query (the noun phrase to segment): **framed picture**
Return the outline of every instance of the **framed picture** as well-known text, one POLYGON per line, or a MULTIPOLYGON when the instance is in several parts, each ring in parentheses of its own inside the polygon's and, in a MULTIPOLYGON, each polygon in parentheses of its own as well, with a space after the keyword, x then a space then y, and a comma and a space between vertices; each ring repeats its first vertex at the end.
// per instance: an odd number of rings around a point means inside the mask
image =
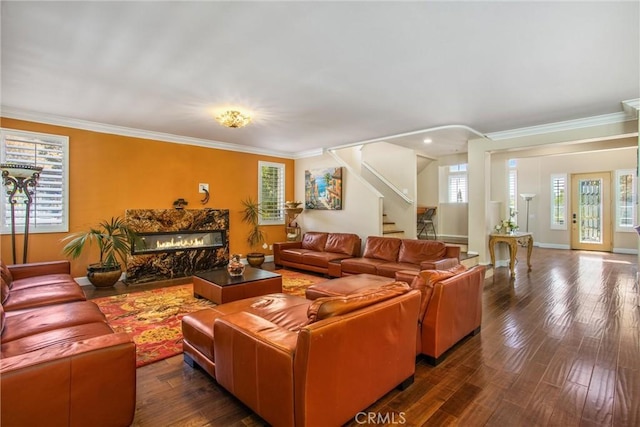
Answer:
POLYGON ((328 168, 309 170, 305 170, 305 209, 330 210, 342 210, 342 179, 343 167, 328 168))

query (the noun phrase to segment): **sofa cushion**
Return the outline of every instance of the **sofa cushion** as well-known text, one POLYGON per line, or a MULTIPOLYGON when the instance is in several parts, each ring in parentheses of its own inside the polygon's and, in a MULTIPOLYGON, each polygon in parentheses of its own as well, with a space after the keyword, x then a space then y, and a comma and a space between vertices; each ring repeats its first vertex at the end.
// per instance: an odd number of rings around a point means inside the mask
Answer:
POLYGON ((324 249, 325 252, 341 253, 352 256, 357 256, 356 249, 356 244, 359 239, 358 235, 347 233, 329 233, 327 237, 326 243, 324 249))
POLYGON ((410 287, 405 282, 392 282, 392 283, 344 296, 324 297, 316 299, 308 308, 307 315, 309 319, 309 323, 348 313, 392 298, 410 291, 410 287))
POLYGON ((67 274, 45 274, 47 275, 34 276, 22 279, 14 279, 11 286, 11 289, 23 289, 46 285, 56 284, 63 283, 75 283, 71 276, 67 274))
POLYGON ((397 262, 386 262, 377 266, 377 274, 382 276, 389 277, 395 277, 396 272, 400 271, 415 270, 417 275, 419 268, 416 264, 397 262))
POLYGON ((22 312, 7 312, 5 330, 2 336, 2 344, 14 340, 52 330, 65 328, 81 324, 98 322, 107 323, 104 315, 99 309, 97 305, 89 301, 82 301, 65 304, 61 304, 48 306, 22 312))
POLYGON ((390 261, 396 261, 398 257, 398 254, 401 243, 401 239, 388 237, 369 236, 367 239, 363 255, 364 258, 379 259, 390 261))
POLYGON ((12 280, 13 280, 12 275, 6 264, 1 260, 0 261, 0 277, 5 280, 5 281, 8 286, 11 286, 12 280))
POLYGON ((291 248, 287 249, 283 249, 280 253, 280 260, 297 263, 303 263, 303 255, 307 253, 314 252, 314 251, 308 249, 296 248, 291 248))
POLYGON ((301 247, 305 249, 316 251, 323 251, 326 244, 327 238, 327 233, 315 232, 306 232, 303 237, 301 247))
POLYGON ((74 326, 51 330, 28 336, 2 344, 2 349, 1 354, 3 358, 21 355, 31 352, 51 347, 59 346, 68 343, 75 343, 95 337, 112 334, 113 331, 108 324, 101 322, 94 322, 74 326))
POLYGON ((366 258, 349 258, 341 261, 341 272, 344 274, 377 274, 377 266, 388 261, 380 259, 366 258))
POLYGON ((402 243, 399 250, 398 261, 412 264, 419 265, 421 261, 442 259, 446 253, 446 244, 440 241, 407 239, 402 239, 402 243))
POLYGON ((70 302, 86 300, 84 292, 76 282, 71 283, 61 283, 48 285, 44 285, 31 288, 12 290, 10 295, 4 303, 5 310, 10 311, 39 307, 70 302))
POLYGON ((343 253, 323 252, 307 252, 302 257, 302 263, 307 265, 311 265, 324 268, 328 268, 328 263, 331 261, 344 259, 349 257, 349 255, 343 253))

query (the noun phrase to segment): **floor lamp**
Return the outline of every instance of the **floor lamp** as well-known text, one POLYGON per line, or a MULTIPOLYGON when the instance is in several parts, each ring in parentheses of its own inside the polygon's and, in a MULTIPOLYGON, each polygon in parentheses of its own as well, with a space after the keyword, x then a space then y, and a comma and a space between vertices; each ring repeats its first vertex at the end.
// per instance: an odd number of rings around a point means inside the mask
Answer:
POLYGON ((17 264, 16 257, 15 226, 16 225, 15 212, 15 206, 18 201, 16 197, 17 193, 24 193, 25 213, 25 218, 24 241, 22 263, 26 263, 27 259, 30 216, 30 208, 33 201, 33 195, 42 167, 18 164, 0 164, 0 168, 2 172, 3 185, 7 187, 8 202, 11 208, 11 228, 13 263, 17 264))
POLYGON ((537 194, 527 193, 523 193, 519 195, 526 201, 526 232, 528 232, 529 218, 529 203, 536 195, 537 194))

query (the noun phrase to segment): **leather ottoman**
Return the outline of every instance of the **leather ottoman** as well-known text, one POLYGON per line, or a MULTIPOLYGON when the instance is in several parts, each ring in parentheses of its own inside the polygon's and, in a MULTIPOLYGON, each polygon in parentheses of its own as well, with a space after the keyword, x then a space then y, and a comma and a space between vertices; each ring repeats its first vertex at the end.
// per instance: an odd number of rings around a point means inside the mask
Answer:
POLYGON ((305 293, 306 299, 314 300, 321 297, 342 296, 361 291, 368 288, 376 288, 396 281, 392 278, 368 274, 359 274, 339 278, 312 285, 306 289, 305 293))

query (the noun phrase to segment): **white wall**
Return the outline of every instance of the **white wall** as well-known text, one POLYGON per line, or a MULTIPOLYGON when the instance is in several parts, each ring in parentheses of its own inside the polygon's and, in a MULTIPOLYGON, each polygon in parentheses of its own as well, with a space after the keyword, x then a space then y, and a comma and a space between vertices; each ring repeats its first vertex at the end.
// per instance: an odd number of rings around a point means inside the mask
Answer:
POLYGON ((340 162, 327 153, 320 156, 299 159, 295 160, 295 200, 304 200, 305 194, 305 170, 317 169, 340 166, 345 166, 343 173, 343 210, 311 210, 305 209, 298 219, 302 232, 313 231, 341 232, 358 234, 363 240, 370 235, 380 235, 382 227, 381 221, 382 213, 382 200, 379 194, 352 172, 350 167, 340 162))
POLYGON ((403 231, 406 238, 415 238, 417 233, 416 226, 417 177, 416 156, 415 151, 395 145, 383 142, 365 145, 362 150, 362 160, 368 164, 401 192, 407 196, 413 203, 409 203, 367 169, 362 167, 362 176, 384 196, 383 209, 388 221, 395 222, 396 228, 403 231))
MULTIPOLYGON (((550 247, 570 247, 570 230, 551 230, 550 225, 551 199, 550 175, 556 173, 566 173, 568 181, 568 201, 567 210, 571 207, 572 192, 570 177, 572 173, 611 172, 612 184, 612 200, 615 199, 614 192, 615 169, 636 169, 636 147, 615 150, 533 158, 525 158, 517 159, 518 181, 518 192, 535 193, 536 197, 529 204, 529 230, 533 232, 535 241, 550 247)), ((613 232, 613 244, 614 250, 633 251, 637 250, 637 234, 631 229, 627 232, 613 232)), ((519 197, 518 216, 518 222, 521 230, 524 230, 526 222, 526 203, 519 197)))

